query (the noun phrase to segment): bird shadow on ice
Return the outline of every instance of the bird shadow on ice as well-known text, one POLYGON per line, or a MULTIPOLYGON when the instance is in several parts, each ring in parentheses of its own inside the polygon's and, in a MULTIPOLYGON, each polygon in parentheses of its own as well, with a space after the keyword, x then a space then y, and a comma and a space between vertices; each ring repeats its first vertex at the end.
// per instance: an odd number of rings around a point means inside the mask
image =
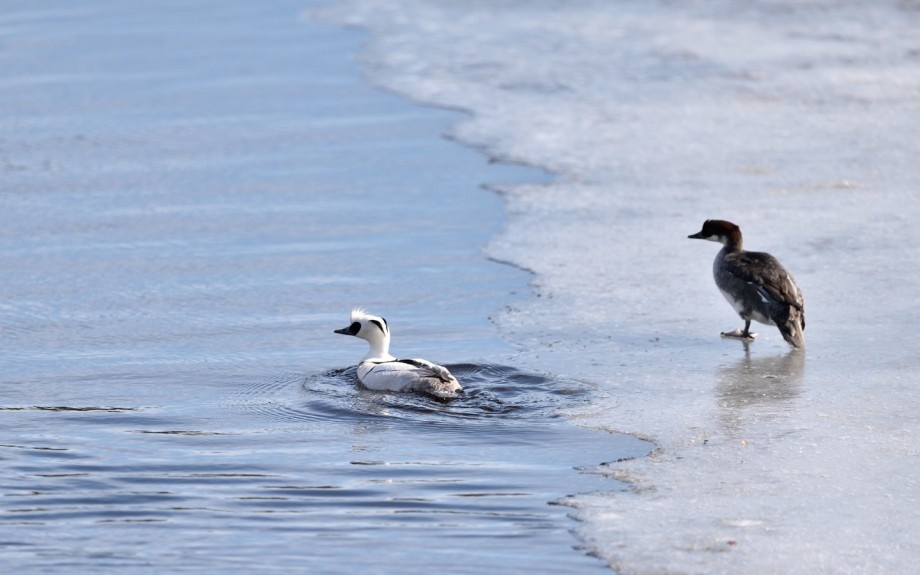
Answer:
POLYGON ((800 350, 791 350, 784 354, 752 357, 749 346, 746 342, 744 357, 734 363, 720 368, 717 374, 716 399, 719 408, 719 417, 724 427, 731 432, 738 432, 749 419, 771 417, 788 409, 801 392, 804 363, 804 352, 800 350))

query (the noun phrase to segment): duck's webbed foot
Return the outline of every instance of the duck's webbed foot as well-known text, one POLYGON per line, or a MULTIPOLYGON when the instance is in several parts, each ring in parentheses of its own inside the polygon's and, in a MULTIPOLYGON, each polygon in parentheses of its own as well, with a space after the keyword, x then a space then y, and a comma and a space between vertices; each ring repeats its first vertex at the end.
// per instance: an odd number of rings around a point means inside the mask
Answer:
POLYGON ((737 328, 730 332, 723 332, 720 334, 724 337, 730 337, 740 339, 747 341, 752 341, 757 335, 756 333, 752 333, 749 331, 751 322, 751 320, 747 319, 743 330, 737 328))

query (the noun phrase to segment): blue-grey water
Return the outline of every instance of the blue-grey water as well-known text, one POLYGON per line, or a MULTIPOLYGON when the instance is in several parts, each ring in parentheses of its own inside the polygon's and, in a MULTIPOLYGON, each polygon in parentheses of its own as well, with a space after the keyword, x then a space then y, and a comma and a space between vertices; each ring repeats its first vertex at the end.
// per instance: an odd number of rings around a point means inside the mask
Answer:
POLYGON ((580 549, 568 508, 554 503, 571 494, 622 489, 600 464, 646 454, 650 445, 628 436, 574 426, 559 414, 592 401, 594 385, 506 365, 520 348, 500 339, 488 318, 527 291, 528 274, 485 258, 481 249, 503 226, 502 202, 483 185, 542 180, 541 172, 501 164, 439 137, 459 114, 422 108, 368 86, 353 59, 363 36, 313 21, 301 14, 311 3, 284 1, 230 4, 215 1, 7 3, 0 17, 0 174, 0 559, 7 573, 153 572, 470 573, 602 572, 607 566, 580 549), (386 316, 394 332, 394 351, 448 363, 468 389, 452 403, 359 389, 350 368, 365 352, 362 342, 335 336, 354 304, 386 316))

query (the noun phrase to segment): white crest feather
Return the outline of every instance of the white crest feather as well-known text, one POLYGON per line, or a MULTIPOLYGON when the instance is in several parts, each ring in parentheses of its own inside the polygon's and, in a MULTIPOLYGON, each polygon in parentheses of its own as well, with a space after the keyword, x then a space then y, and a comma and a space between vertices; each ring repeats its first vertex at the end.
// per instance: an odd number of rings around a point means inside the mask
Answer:
POLYGON ((363 320, 368 318, 366 313, 363 309, 359 307, 355 307, 351 312, 350 317, 350 321, 354 322, 363 320))

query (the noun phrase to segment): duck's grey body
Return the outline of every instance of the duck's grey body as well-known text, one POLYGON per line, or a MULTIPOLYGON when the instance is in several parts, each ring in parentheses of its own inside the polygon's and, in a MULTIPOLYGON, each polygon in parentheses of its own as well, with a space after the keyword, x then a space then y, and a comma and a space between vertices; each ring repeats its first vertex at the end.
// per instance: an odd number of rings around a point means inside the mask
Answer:
POLYGON ((390 333, 386 320, 381 317, 370 315, 357 308, 351 312, 351 325, 346 328, 335 330, 335 333, 354 336, 367 340, 370 347, 369 351, 358 365, 357 372, 359 382, 367 388, 375 390, 424 393, 443 399, 455 398, 462 388, 454 376, 444 367, 423 359, 398 359, 389 353, 390 333))
POLYGON ((357 368, 359 381, 366 387, 377 390, 402 391, 411 391, 433 395, 439 397, 454 397, 461 388, 456 379, 446 368, 423 359, 394 359, 387 360, 375 359, 362 361, 357 368))
POLYGON ((740 333, 740 337, 751 337, 749 330, 751 320, 777 327, 787 342, 798 348, 804 348, 804 302, 802 294, 792 276, 776 258, 766 253, 744 251, 740 229, 734 223, 718 220, 707 220, 701 231, 688 237, 720 242, 724 246, 716 256, 713 265, 714 280, 721 293, 745 322, 744 330, 740 333))

